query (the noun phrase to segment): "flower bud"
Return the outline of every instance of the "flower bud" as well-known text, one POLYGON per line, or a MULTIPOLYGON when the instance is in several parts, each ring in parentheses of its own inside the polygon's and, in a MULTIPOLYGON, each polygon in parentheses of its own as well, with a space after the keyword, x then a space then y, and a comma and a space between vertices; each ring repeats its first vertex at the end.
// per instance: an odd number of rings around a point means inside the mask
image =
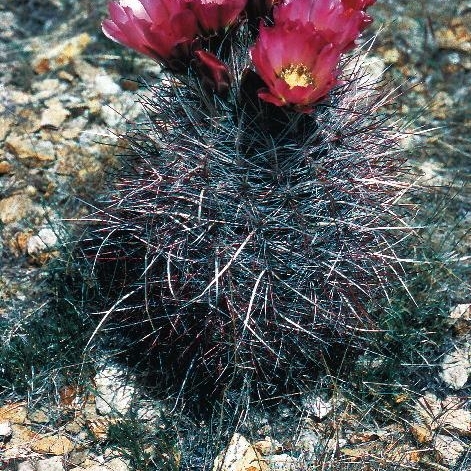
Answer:
POLYGON ((193 52, 196 57, 196 59, 194 63, 204 87, 211 89, 217 94, 221 96, 227 95, 230 84, 230 75, 227 66, 213 54, 209 52, 200 49, 193 52))

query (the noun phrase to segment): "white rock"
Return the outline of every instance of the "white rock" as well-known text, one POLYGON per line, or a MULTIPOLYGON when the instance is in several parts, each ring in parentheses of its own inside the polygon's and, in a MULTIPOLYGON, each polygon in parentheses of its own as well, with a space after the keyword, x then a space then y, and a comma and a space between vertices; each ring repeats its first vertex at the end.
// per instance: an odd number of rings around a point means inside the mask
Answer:
POLYGON ((101 107, 100 115, 106 125, 114 130, 125 125, 127 121, 134 121, 142 112, 142 105, 136 101, 135 96, 128 92, 122 92, 118 100, 111 100, 110 105, 101 107))
POLYGON ((287 454, 280 454, 278 455, 272 455, 266 458, 270 471, 299 471, 300 467, 299 461, 295 458, 287 454))
POLYGON ((463 398, 455 396, 450 396, 440 401, 435 395, 428 393, 419 399, 415 408, 418 413, 421 417, 424 424, 428 426, 433 431, 446 430, 454 435, 463 436, 471 436, 471 411, 463 408, 464 404, 463 398))
POLYGON ((56 245, 58 240, 57 236, 53 230, 49 228, 44 228, 39 231, 38 234, 31 237, 30 238, 27 243, 27 251, 29 255, 34 255, 50 249, 56 245))
POLYGON ((129 469, 128 465, 123 459, 119 458, 113 458, 105 464, 106 469, 112 471, 129 471, 129 469))
POLYGON ((62 456, 55 456, 50 458, 46 459, 39 460, 36 464, 36 471, 65 471, 62 460, 63 460, 62 456))
POLYGON ((17 467, 17 471, 36 471, 36 470, 31 461, 24 461, 20 463, 18 463, 17 467))
POLYGON ((302 398, 302 403, 304 408, 308 414, 316 418, 321 420, 324 418, 332 411, 333 407, 330 401, 324 401, 320 396, 314 396, 309 394, 302 398))
POLYGON ((8 438, 12 436, 13 432, 11 425, 12 424, 8 421, 4 422, 1 422, 0 425, 0 439, 3 439, 8 438))
POLYGON ((320 442, 318 434, 311 430, 303 430, 297 439, 295 444, 296 448, 304 452, 311 454, 315 453, 319 448, 320 442))
POLYGON ((220 453, 215 459, 213 467, 213 471, 268 471, 268 466, 266 462, 250 443, 241 434, 235 433, 232 438, 227 448, 220 453))
POLYGON ((108 470, 102 466, 97 464, 93 464, 93 465, 85 467, 80 466, 74 467, 69 469, 69 471, 110 471, 108 470))
POLYGON ((335 438, 331 438, 326 441, 324 446, 326 451, 327 450, 332 452, 336 452, 340 449, 348 445, 348 440, 343 438, 339 438, 333 437, 335 438))
POLYGON ((451 310, 449 315, 450 319, 456 319, 471 320, 471 304, 458 304, 451 310))
POLYGON ((95 375, 96 397, 96 408, 98 412, 103 415, 123 415, 128 412, 135 394, 135 386, 130 378, 126 375, 124 371, 115 366, 107 366, 95 375))
POLYGON ((158 401, 139 401, 139 407, 136 412, 136 418, 141 421, 150 422, 154 422, 158 421, 161 417, 165 407, 162 402, 158 401))
POLYGON ((441 367, 440 378, 450 387, 456 390, 461 389, 465 386, 468 381, 468 378, 471 373, 471 345, 465 345, 460 347, 456 346, 454 351, 451 352, 444 357, 441 367))
POLYGON ((100 74, 95 77, 95 88, 97 92, 103 95, 111 95, 118 94, 121 90, 120 86, 108 75, 104 74, 100 74))
POLYGON ((70 112, 62 106, 62 105, 58 100, 53 102, 46 108, 44 108, 42 112, 39 127, 47 127, 51 126, 55 128, 59 128, 63 123, 70 115, 70 112))
POLYGON ((433 441, 433 445, 436 451, 440 454, 444 464, 448 466, 455 466, 459 459, 460 459, 466 448, 464 444, 460 441, 450 436, 440 434, 435 436, 433 441))
POLYGON ((96 462, 93 464, 89 464, 73 468, 69 471, 80 471, 84 470, 89 471, 129 471, 129 466, 127 462, 121 458, 114 458, 109 460, 101 460, 102 462, 96 462))

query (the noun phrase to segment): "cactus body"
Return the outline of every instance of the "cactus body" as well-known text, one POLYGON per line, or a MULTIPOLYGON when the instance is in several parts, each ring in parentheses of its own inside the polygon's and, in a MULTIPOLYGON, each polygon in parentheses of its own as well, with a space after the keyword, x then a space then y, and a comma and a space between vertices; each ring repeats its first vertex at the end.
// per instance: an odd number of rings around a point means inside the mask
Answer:
MULTIPOLYGON (((275 26, 256 26, 253 20, 231 26, 225 35, 200 39, 187 75, 169 75, 162 83, 149 87, 148 98, 141 98, 148 118, 126 135, 127 149, 124 168, 114 183, 114 190, 91 217, 94 222, 84 251, 93 261, 107 303, 105 320, 117 323, 143 340, 142 346, 169 383, 188 386, 207 385, 212 389, 228 386, 254 385, 260 396, 311 382, 325 359, 345 352, 345 346, 364 346, 363 333, 374 326, 370 306, 385 295, 391 277, 401 271, 396 251, 408 233, 399 213, 398 201, 408 188, 401 175, 408 172, 399 151, 397 130, 380 110, 391 97, 361 71, 359 56, 336 66, 341 54, 371 19, 359 4, 356 16, 351 16, 350 35, 340 46, 313 23, 296 23, 298 11, 282 5, 274 12, 275 26), (268 37, 278 32, 275 55, 268 37), (250 69, 250 56, 260 76, 250 69), (300 50, 289 38, 306 45, 300 50)), ((338 3, 339 16, 345 7, 338 3)))

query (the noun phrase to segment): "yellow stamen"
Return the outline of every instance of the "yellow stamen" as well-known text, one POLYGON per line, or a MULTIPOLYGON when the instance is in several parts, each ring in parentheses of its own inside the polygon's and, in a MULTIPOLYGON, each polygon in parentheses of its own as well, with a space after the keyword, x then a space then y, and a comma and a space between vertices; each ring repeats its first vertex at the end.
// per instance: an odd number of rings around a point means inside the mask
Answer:
POLYGON ((311 86, 315 84, 314 79, 309 69, 303 64, 291 64, 288 66, 283 68, 278 76, 281 78, 288 84, 290 88, 297 86, 303 86, 301 87, 311 86))

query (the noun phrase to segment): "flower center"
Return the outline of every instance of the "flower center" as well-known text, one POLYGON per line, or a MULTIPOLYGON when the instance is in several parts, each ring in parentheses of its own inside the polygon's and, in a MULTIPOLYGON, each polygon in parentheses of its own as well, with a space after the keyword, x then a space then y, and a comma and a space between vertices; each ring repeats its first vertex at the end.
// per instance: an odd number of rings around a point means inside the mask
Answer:
POLYGON ((313 76, 309 69, 303 64, 291 64, 288 66, 283 68, 278 76, 281 78, 288 84, 290 88, 297 86, 305 87, 314 85, 315 83, 313 76))

